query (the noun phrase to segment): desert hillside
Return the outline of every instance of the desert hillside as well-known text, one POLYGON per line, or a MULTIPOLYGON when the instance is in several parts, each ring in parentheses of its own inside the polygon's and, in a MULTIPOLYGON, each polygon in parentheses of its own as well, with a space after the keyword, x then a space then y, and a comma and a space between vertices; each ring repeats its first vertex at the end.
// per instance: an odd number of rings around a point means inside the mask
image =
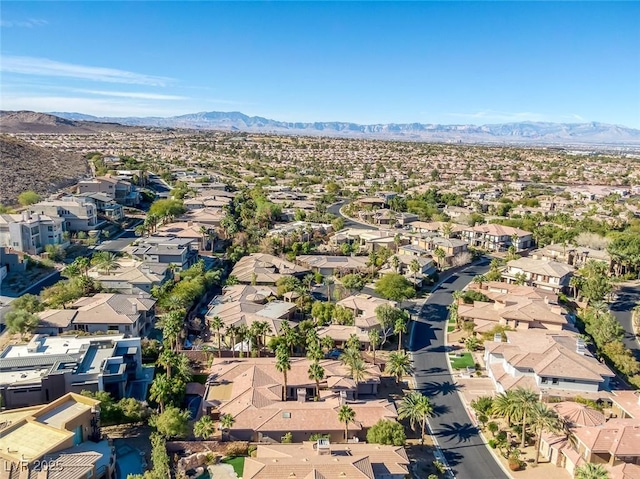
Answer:
POLYGON ((86 160, 82 156, 53 149, 38 147, 6 135, 0 135, 0 203, 7 205, 13 205, 17 203, 17 197, 22 191, 33 190, 44 196, 55 192, 60 188, 74 185, 79 179, 90 175, 90 169, 86 160))

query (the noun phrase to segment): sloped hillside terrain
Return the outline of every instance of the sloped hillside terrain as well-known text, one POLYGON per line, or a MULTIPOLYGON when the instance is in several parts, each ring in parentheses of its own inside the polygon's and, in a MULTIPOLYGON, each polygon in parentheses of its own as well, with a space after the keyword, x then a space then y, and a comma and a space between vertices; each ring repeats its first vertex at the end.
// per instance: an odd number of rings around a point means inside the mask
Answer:
POLYGON ((11 137, 7 135, 0 135, 0 203, 7 205, 16 205, 18 196, 22 191, 33 190, 43 196, 56 192, 60 188, 72 186, 80 179, 90 174, 90 169, 87 161, 82 156, 56 150, 39 147, 11 137))
POLYGON ((5 133, 53 134, 72 134, 79 135, 118 131, 127 132, 141 130, 138 128, 122 125, 115 123, 102 123, 87 121, 79 122, 71 119, 67 119, 48 114, 30 111, 0 111, 0 132, 5 133))

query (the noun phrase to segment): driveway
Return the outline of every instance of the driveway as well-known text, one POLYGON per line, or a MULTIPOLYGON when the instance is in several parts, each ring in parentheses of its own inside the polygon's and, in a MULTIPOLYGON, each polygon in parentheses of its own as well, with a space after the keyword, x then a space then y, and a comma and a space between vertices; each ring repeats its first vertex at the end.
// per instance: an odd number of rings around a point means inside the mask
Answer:
POLYGON ((448 306, 452 301, 452 293, 461 289, 469 283, 475 275, 488 271, 487 261, 482 265, 472 266, 444 280, 441 286, 427 299, 412 326, 409 348, 413 356, 415 372, 415 387, 431 398, 434 405, 434 416, 430 421, 432 432, 456 478, 463 479, 509 479, 506 474, 483 443, 478 430, 471 420, 457 393, 459 386, 449 372, 444 337, 447 325, 448 306))

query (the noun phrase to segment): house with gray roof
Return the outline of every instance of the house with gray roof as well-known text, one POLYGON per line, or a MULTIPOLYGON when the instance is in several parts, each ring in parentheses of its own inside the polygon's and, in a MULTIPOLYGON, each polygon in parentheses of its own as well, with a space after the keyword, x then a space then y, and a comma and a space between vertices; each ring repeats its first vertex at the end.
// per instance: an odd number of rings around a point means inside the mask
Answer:
POLYGON ((150 237, 138 239, 130 249, 129 252, 133 258, 149 263, 156 263, 168 265, 174 265, 177 271, 187 269, 196 263, 198 259, 198 247, 193 244, 193 240, 188 238, 152 236, 150 237))
POLYGON ((506 268, 502 274, 503 280, 509 283, 517 283, 523 280, 528 285, 556 293, 564 291, 569 285, 569 281, 575 270, 572 266, 554 261, 549 261, 524 257, 515 260, 509 261, 506 268))

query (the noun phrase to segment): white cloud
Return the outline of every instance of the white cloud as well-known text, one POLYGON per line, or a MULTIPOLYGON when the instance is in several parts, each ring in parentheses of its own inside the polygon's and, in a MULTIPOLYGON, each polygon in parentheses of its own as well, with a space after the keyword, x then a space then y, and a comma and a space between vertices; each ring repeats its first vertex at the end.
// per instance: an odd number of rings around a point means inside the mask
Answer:
POLYGON ((158 94, 154 93, 132 92, 105 91, 101 90, 80 90, 73 90, 80 93, 85 93, 93 95, 138 99, 159 100, 186 100, 189 98, 183 96, 158 94))
POLYGON ((100 82, 115 83, 138 84, 152 86, 164 86, 172 80, 168 78, 141 74, 117 69, 71 64, 42 58, 19 56, 1 56, 0 61, 0 71, 4 72, 31 75, 54 77, 66 77, 90 80, 100 82))
POLYGON ((0 102, 0 110, 27 110, 45 112, 59 111, 74 112, 79 112, 96 116, 170 116, 189 113, 188 109, 181 108, 180 110, 159 107, 142 101, 138 102, 124 99, 120 100, 83 97, 49 96, 10 96, 2 95, 0 102))
POLYGON ((48 25, 48 21, 41 19, 30 18, 30 19, 19 21, 4 20, 0 20, 0 27, 7 28, 17 27, 22 28, 30 28, 43 26, 48 25))

